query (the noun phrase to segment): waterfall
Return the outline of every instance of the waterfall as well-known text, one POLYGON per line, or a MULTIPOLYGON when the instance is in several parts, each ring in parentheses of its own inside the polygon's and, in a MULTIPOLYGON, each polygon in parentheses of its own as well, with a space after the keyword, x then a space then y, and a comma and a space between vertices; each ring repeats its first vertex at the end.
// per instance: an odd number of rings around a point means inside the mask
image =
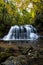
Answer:
POLYGON ((24 25, 20 26, 16 25, 15 26, 11 26, 10 30, 9 30, 8 34, 3 37, 3 40, 34 40, 38 39, 38 34, 37 36, 36 29, 31 25, 24 25))

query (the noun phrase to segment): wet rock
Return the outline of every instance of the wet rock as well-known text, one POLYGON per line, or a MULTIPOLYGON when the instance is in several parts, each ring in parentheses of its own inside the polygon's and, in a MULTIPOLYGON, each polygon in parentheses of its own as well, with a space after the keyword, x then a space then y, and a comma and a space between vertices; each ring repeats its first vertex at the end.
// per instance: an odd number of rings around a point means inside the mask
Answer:
POLYGON ((15 50, 11 47, 10 48, 6 48, 5 52, 10 53, 14 53, 15 50))
POLYGON ((15 64, 16 62, 14 64, 14 57, 12 56, 10 57, 3 63, 1 64, 6 65, 17 65, 15 64))
POLYGON ((3 63, 1 64, 6 65, 28 65, 27 62, 27 60, 25 56, 23 55, 21 55, 17 57, 10 56, 12 57, 10 57, 3 63))
POLYGON ((2 65, 43 65, 43 58, 34 58, 36 57, 32 58, 33 57, 29 58, 28 54, 27 56, 25 55, 19 55, 18 57, 14 57, 14 56, 9 57, 6 61, 1 64, 2 65))
POLYGON ((7 53, 5 52, 1 52, 0 55, 0 63, 4 62, 8 57, 12 55, 12 54, 7 53))
POLYGON ((26 65, 27 65, 27 57, 25 55, 21 55, 17 57, 17 60, 20 61, 21 64, 26 65))
POLYGON ((5 50, 6 49, 0 46, 0 52, 4 52, 5 50))
POLYGON ((26 47, 18 47, 17 49, 10 47, 11 48, 6 48, 6 50, 5 51, 0 53, 0 65, 43 65, 43 49, 39 49, 41 50, 37 49, 39 50, 32 48, 34 47, 29 46, 29 47, 24 46, 26 47), (13 56, 13 54, 14 54, 14 55, 13 56), (16 56, 16 54, 17 54, 17 55, 16 56))
POLYGON ((32 51, 33 49, 33 47, 19 47, 19 51, 22 53, 20 54, 27 55, 30 50, 32 51))

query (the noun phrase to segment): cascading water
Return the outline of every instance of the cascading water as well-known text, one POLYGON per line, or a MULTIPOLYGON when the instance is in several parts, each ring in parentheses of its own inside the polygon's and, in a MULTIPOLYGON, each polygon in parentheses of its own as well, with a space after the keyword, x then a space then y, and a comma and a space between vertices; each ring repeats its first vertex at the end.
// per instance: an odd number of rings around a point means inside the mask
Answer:
POLYGON ((16 26, 12 26, 9 31, 7 35, 3 37, 3 40, 34 40, 38 39, 38 34, 37 36, 36 29, 31 25, 26 25, 20 26, 14 25, 16 26))

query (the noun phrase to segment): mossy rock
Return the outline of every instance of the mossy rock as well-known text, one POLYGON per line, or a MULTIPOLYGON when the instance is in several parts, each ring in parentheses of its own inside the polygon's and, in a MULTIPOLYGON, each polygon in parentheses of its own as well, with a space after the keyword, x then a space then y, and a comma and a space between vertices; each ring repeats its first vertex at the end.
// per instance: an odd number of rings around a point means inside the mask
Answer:
POLYGON ((10 47, 8 48, 6 48, 5 52, 8 53, 14 53, 15 49, 14 51, 14 48, 10 47))
POLYGON ((0 55, 0 63, 5 61, 6 59, 12 55, 12 54, 4 52, 1 52, 0 55))
POLYGON ((5 48, 1 47, 0 48, 0 52, 4 52, 5 50, 5 48))
POLYGON ((24 55, 27 55, 30 50, 33 50, 33 47, 18 47, 20 52, 24 55))

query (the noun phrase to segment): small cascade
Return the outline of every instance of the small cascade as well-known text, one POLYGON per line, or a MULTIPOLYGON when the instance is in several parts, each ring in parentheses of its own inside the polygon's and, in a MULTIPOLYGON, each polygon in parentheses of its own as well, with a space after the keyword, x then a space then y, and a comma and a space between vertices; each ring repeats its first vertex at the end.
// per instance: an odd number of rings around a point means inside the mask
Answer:
POLYGON ((21 26, 15 25, 16 26, 12 26, 9 31, 8 34, 3 37, 3 40, 34 40, 38 39, 38 34, 37 36, 36 29, 31 25, 25 25, 21 26))

